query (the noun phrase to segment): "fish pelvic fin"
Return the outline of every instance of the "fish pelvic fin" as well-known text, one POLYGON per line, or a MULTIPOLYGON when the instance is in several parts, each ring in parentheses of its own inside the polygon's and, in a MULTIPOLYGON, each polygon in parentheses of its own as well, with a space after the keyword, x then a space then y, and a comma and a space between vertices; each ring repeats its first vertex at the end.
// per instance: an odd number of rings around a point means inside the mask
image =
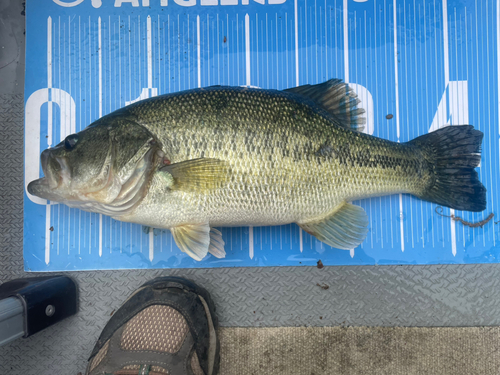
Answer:
POLYGON ((481 145, 484 134, 470 125, 444 127, 433 132, 419 137, 407 143, 421 148, 428 162, 431 166, 434 177, 429 187, 419 194, 415 194, 421 199, 454 209, 477 212, 483 211, 486 207, 486 189, 478 178, 478 174, 475 168, 479 165, 481 158, 481 145))
POLYGON ((225 243, 222 238, 222 233, 218 230, 212 227, 209 233, 210 235, 210 244, 208 250, 208 252, 214 256, 215 257, 220 259, 225 258, 226 254, 225 250, 224 249, 225 243))
POLYGON ((294 93, 308 98, 313 101, 335 117, 338 121, 338 125, 359 132, 363 132, 367 120, 364 116, 365 110, 356 106, 361 102, 357 95, 349 86, 339 79, 332 79, 323 83, 314 85, 304 85, 284 90, 286 92, 294 93))
POLYGON ((170 229, 176 243, 180 249, 194 259, 200 261, 209 253, 210 253, 217 258, 224 258, 226 254, 224 250, 224 243, 221 232, 214 228, 210 228, 209 223, 199 224, 182 225, 170 229))
POLYGON ((210 233, 209 235, 210 228, 207 222, 204 224, 200 224, 184 225, 171 228, 172 234, 176 243, 180 249, 194 259, 200 261, 207 255, 210 242, 210 233))
POLYGON ((365 239, 367 235, 369 221, 366 213, 361 207, 348 203, 344 203, 335 210, 333 214, 322 220, 314 220, 304 223, 299 223, 299 226, 308 233, 314 236, 319 240, 335 248, 346 250, 353 249, 362 243, 365 239))
POLYGON ((170 188, 173 190, 180 190, 188 192, 204 193, 220 187, 229 179, 229 167, 228 163, 219 159, 207 158, 200 158, 179 162, 159 168, 161 172, 166 172, 172 175, 174 181, 170 188))

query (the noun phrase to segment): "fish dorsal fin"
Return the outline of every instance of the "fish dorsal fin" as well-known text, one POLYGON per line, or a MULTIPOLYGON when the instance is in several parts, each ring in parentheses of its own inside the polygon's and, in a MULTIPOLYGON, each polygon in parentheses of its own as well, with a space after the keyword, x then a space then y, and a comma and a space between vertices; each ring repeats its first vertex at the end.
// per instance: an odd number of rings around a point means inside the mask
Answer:
POLYGON ((368 232, 368 226, 369 222, 366 213, 361 207, 349 203, 345 203, 331 215, 323 220, 307 222, 308 223, 299 223, 301 228, 321 241, 335 248, 349 250, 358 246, 364 241, 368 232))
POLYGON ((304 96, 315 102, 335 117, 338 121, 340 125, 351 130, 362 132, 366 123, 366 119, 363 115, 365 110, 356 106, 361 102, 357 95, 349 86, 339 79, 332 79, 321 84, 309 85, 304 85, 284 90, 286 92, 290 92, 304 96))
POLYGON ((173 190, 180 190, 190 192, 204 193, 222 186, 229 179, 229 168, 228 163, 219 159, 205 158, 199 158, 176 163, 162 167, 159 171, 167 172, 172 176, 174 181, 170 187, 173 190))
POLYGON ((171 229, 172 234, 176 243, 180 249, 194 259, 200 261, 209 253, 210 253, 217 258, 224 258, 226 254, 224 250, 224 246, 225 244, 222 238, 222 233, 216 229, 210 227, 208 223, 203 224, 181 225, 171 229))

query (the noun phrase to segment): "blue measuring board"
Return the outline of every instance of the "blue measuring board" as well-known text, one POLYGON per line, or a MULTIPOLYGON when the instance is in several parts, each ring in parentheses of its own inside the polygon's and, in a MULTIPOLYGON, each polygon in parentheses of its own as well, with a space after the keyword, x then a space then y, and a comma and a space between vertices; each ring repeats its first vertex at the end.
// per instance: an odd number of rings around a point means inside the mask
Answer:
MULTIPOLYGON (((160 94, 213 85, 243 85, 277 89, 322 82, 331 78, 343 78, 358 93, 367 112, 367 132, 381 138, 403 142, 445 126, 472 124, 484 133, 482 160, 478 172, 487 190, 487 210, 481 213, 443 211, 445 215, 454 214, 470 222, 482 221, 491 213, 500 214, 497 189, 500 184, 499 168, 500 8, 497 0, 363 0, 27 0, 25 112, 25 185, 42 175, 39 157, 41 151, 58 143, 69 134, 79 131, 100 117, 135 101, 160 94)), ((493 220, 482 227, 470 227, 437 214, 435 205, 407 195, 396 195, 353 202, 365 209, 370 219, 370 231, 362 245, 350 251, 334 249, 316 240, 294 224, 274 227, 222 228, 227 254, 226 259, 217 259, 209 255, 201 262, 194 261, 177 248, 169 231, 144 228, 34 197, 24 191, 24 259, 26 271, 88 270, 92 269, 314 265, 320 258, 325 265, 419 264, 454 263, 497 263, 500 255, 499 226, 493 220)))

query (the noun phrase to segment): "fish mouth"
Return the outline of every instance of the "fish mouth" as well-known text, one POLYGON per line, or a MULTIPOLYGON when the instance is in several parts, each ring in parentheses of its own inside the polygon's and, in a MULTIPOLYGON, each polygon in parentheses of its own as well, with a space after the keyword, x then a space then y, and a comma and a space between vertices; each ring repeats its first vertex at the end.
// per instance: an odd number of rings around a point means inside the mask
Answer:
POLYGON ((61 177, 62 166, 58 159, 53 154, 48 148, 41 153, 41 163, 43 172, 46 179, 46 182, 51 189, 56 189, 60 185, 61 181, 61 177))
POLYGON ((30 194, 41 198, 53 201, 61 201, 65 197, 58 193, 58 188, 63 184, 65 179, 67 179, 69 171, 65 162, 61 158, 55 157, 49 148, 41 153, 41 163, 44 177, 29 183, 27 189, 30 194))
POLYGON ((64 198, 56 192, 50 187, 50 183, 48 177, 43 177, 33 181, 29 183, 27 189, 29 194, 45 199, 52 201, 60 201, 64 198))

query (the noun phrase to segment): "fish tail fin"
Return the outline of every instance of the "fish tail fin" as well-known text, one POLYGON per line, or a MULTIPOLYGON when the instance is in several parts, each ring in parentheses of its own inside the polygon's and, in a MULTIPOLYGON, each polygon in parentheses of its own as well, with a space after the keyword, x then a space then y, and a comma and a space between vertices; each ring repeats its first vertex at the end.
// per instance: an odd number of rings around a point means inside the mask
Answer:
POLYGON ((454 209, 477 212, 482 211, 486 208, 486 189, 478 178, 478 174, 474 169, 479 165, 481 158, 481 144, 483 137, 483 133, 469 125, 449 126, 419 137, 409 142, 409 144, 420 147, 431 164, 434 176, 432 184, 422 193, 418 194, 419 198, 454 209))

